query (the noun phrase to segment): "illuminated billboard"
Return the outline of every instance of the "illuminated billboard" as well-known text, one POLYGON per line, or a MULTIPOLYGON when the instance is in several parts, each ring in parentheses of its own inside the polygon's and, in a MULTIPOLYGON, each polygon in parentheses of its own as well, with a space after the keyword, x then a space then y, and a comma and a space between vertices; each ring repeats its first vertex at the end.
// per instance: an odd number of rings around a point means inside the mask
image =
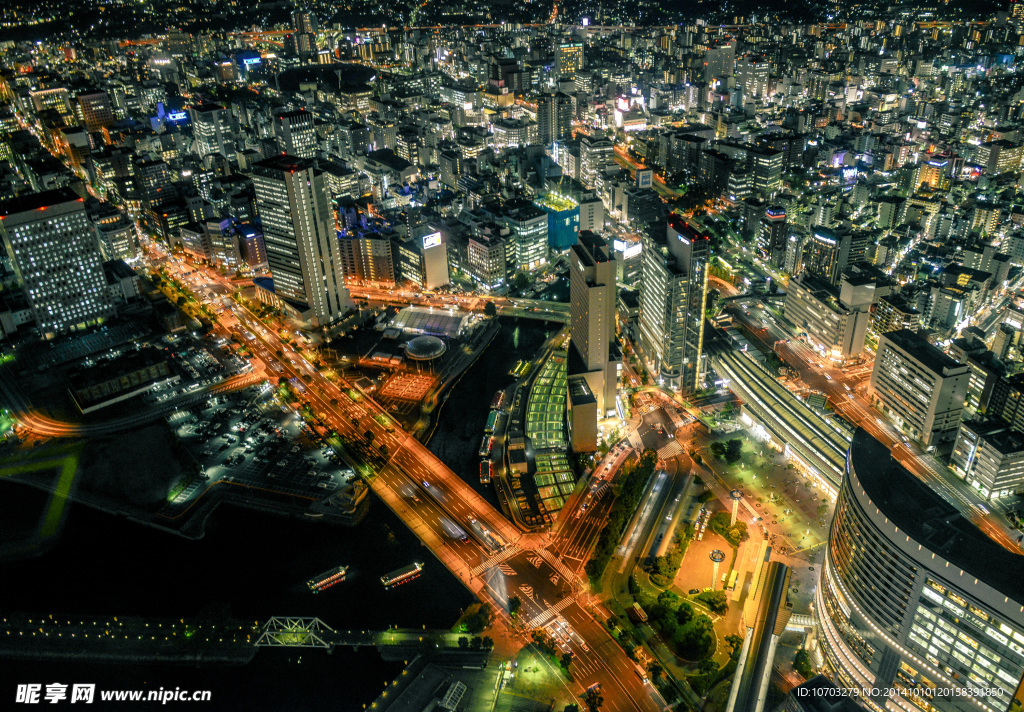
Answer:
POLYGON ((262 63, 262 57, 254 57, 252 58, 247 58, 243 59, 243 64, 250 67, 262 63))
POLYGON ((422 239, 423 250, 442 245, 442 237, 440 232, 436 232, 431 234, 425 235, 422 239))

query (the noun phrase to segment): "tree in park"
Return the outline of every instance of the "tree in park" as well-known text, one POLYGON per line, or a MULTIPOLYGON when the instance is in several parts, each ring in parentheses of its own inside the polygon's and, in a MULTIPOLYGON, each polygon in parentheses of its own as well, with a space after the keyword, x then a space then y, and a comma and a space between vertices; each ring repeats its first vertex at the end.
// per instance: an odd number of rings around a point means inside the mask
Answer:
POLYGON ((738 658, 739 652, 741 650, 743 642, 743 638, 735 634, 732 634, 725 636, 724 640, 731 650, 731 657, 738 658))
POLYGON ((652 681, 658 681, 663 673, 664 672, 662 666, 656 662, 651 662, 648 666, 648 674, 652 681))
POLYGON ((604 700, 599 690, 595 688, 587 691, 583 699, 587 707, 588 712, 598 712, 603 704, 604 700))
POLYGON ((793 666, 794 670, 804 677, 808 679, 813 676, 814 670, 810 656, 806 650, 800 649, 795 656, 793 666))
POLYGON ((742 441, 736 437, 727 441, 724 458, 729 464, 733 464, 739 461, 742 453, 742 441))

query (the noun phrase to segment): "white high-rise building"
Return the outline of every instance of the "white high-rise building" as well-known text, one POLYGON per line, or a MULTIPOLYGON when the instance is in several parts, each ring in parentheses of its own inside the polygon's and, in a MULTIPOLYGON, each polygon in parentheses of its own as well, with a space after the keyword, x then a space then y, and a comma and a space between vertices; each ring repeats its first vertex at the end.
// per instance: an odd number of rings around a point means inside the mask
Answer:
POLYGON ((255 187, 258 211, 264 231, 264 242, 273 283, 274 294, 297 309, 308 322, 315 326, 325 326, 339 319, 348 307, 348 292, 344 285, 343 263, 334 223, 325 176, 315 168, 312 160, 283 155, 269 158, 254 164, 252 175, 255 187))
POLYGON ((201 159, 212 154, 219 154, 230 160, 234 160, 236 155, 236 148, 229 113, 225 107, 215 104, 202 104, 189 108, 193 133, 196 143, 197 153, 201 159))
POLYGON ((614 411, 618 369, 621 362, 621 353, 615 339, 616 287, 617 270, 615 254, 611 247, 599 234, 581 230, 578 243, 571 248, 569 255, 570 297, 570 337, 573 356, 579 356, 579 362, 571 356, 569 368, 570 375, 583 374, 597 401, 597 413, 602 417, 614 411))
POLYGON ((960 363, 927 341, 925 337, 907 329, 882 334, 879 341, 873 369, 869 380, 868 395, 873 404, 877 404, 898 428, 926 446, 931 446, 954 440, 960 423, 970 378, 969 365, 960 363))
POLYGON ((311 159, 316 157, 318 145, 313 113, 300 108, 300 110, 279 113, 274 116, 274 130, 280 150, 285 154, 302 158, 311 159))
POLYGON ((23 196, 0 203, 0 232, 34 314, 38 331, 45 339, 99 323, 114 312, 114 305, 108 295, 101 254, 93 227, 88 218, 83 199, 68 187, 23 196))
POLYGON ((671 215, 665 235, 645 237, 643 241, 640 292, 640 329, 642 354, 650 369, 668 386, 690 392, 699 389, 703 375, 703 340, 704 308, 707 291, 707 267, 710 237, 675 215, 671 215))
POLYGON ((767 94, 767 86, 769 74, 769 64, 767 58, 763 56, 745 55, 736 62, 736 85, 742 89, 744 97, 761 98, 767 94))
POLYGON ((602 171, 607 167, 614 166, 614 144, 605 136, 603 131, 597 131, 594 136, 580 136, 580 180, 589 190, 597 190, 601 187, 599 181, 602 171))

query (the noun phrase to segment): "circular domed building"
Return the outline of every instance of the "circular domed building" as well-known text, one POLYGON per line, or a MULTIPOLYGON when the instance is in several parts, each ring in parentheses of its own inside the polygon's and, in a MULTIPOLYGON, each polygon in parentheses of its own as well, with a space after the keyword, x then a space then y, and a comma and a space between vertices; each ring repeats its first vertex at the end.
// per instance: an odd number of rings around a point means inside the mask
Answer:
POLYGON ((426 364, 432 362, 440 357, 445 353, 447 348, 445 342, 441 339, 437 337, 428 335, 422 335, 414 338, 407 342, 404 347, 406 357, 410 360, 426 364))

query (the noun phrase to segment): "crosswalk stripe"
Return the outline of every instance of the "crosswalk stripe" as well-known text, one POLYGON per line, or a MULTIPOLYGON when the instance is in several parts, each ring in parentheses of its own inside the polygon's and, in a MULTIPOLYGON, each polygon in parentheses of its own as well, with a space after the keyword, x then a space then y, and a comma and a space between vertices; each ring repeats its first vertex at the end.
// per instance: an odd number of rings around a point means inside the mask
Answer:
POLYGON ((490 568, 505 561, 521 551, 517 545, 512 545, 507 547, 500 552, 494 555, 471 570, 473 575, 478 575, 490 568))
POLYGON ((556 604, 548 608, 533 619, 527 624, 529 628, 536 628, 544 624, 571 604, 575 602, 575 597, 571 595, 566 597, 556 604))
POLYGON ((577 575, 571 570, 560 560, 545 549, 541 549, 540 554, 551 566, 561 573, 570 584, 575 588, 580 587, 582 583, 577 575))

